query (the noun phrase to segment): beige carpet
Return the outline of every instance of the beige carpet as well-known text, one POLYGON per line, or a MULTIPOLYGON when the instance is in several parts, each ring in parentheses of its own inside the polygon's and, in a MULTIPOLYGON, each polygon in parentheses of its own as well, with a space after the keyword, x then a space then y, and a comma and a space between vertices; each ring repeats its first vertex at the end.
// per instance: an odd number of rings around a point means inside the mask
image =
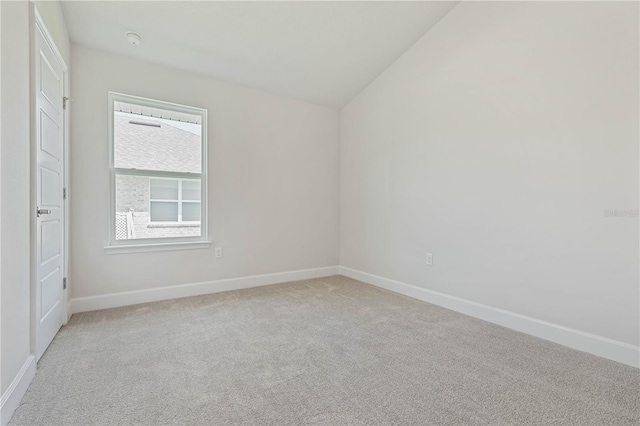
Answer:
POLYGON ((640 424, 640 370, 592 356, 345 278, 340 276, 74 315, 69 324, 63 328, 39 363, 37 374, 10 425, 123 425, 136 424, 245 425, 476 424, 509 425, 516 424, 621 425, 640 424))

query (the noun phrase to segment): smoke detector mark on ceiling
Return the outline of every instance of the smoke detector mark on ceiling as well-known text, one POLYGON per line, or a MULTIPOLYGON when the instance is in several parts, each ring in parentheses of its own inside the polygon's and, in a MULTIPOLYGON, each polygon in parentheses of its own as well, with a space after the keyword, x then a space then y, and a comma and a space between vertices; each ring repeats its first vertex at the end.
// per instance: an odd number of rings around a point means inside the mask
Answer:
POLYGON ((138 34, 134 32, 129 32, 125 33, 126 38, 131 45, 136 46, 140 45, 142 41, 142 37, 138 34))

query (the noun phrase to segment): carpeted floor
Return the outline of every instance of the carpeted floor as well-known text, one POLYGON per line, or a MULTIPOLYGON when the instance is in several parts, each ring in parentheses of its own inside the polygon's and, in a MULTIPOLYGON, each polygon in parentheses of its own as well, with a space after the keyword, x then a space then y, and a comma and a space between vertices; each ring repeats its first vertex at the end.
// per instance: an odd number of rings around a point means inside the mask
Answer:
POLYGON ((640 424, 640 370, 573 350, 339 276, 324 278, 74 315, 69 324, 62 329, 38 364, 38 372, 10 425, 128 425, 133 424, 246 425, 475 424, 510 425, 551 424, 592 425, 640 424))

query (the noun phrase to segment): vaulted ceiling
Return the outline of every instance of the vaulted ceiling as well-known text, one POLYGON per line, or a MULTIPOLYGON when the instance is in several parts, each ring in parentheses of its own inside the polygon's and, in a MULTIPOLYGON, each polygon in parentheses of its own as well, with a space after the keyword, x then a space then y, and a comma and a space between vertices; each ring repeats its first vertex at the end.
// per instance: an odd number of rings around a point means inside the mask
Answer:
POLYGON ((63 10, 72 42, 106 51, 203 74, 265 91, 336 108, 342 107, 383 71, 455 6, 458 2, 369 2, 274 2, 116 1, 63 1, 63 10), (127 31, 137 32, 144 38, 140 46, 131 46, 124 37, 127 31))

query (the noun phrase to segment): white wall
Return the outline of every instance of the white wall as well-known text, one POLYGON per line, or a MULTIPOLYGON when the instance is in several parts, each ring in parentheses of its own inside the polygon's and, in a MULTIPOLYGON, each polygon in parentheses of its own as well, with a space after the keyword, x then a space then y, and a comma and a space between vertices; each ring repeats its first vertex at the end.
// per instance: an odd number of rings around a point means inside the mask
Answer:
POLYGON ((335 110, 268 94, 193 74, 72 45, 72 93, 74 98, 71 111, 71 250, 70 281, 72 297, 82 297, 268 273, 338 265, 339 141, 339 112, 335 110), (214 244, 210 249, 107 255, 104 248, 108 240, 109 187, 107 123, 107 94, 109 90, 205 108, 209 115, 209 230, 214 244), (224 259, 214 259, 214 245, 224 248, 224 259))
MULTIPOLYGON (((1 257, 0 274, 1 312, 0 389, 3 395, 31 353, 30 334, 30 218, 31 211, 30 192, 30 108, 29 104, 30 22, 30 2, 1 2, 1 6, 1 91, 1 158, 0 168, 2 187, 0 202, 0 222, 2 237, 0 244, 1 257)), ((59 2, 38 2, 39 11, 46 26, 51 30, 56 44, 68 63, 69 42, 59 2)))
POLYGON ((605 217, 604 209, 638 209, 639 170, 638 3, 576 2, 471 2, 458 5, 341 112, 341 265, 638 346, 639 340, 639 229, 637 217, 605 217), (434 266, 425 265, 425 252, 434 254, 434 266))
POLYGON ((30 192, 29 67, 29 4, 25 2, 0 2, 1 11, 1 40, 0 55, 2 100, 1 105, 1 148, 2 152, 0 168, 2 187, 0 200, 2 237, 0 242, 1 258, 0 274, 1 292, 1 329, 2 343, 0 361, 2 369, 0 388, 4 394, 30 353, 30 273, 30 223, 30 192))

